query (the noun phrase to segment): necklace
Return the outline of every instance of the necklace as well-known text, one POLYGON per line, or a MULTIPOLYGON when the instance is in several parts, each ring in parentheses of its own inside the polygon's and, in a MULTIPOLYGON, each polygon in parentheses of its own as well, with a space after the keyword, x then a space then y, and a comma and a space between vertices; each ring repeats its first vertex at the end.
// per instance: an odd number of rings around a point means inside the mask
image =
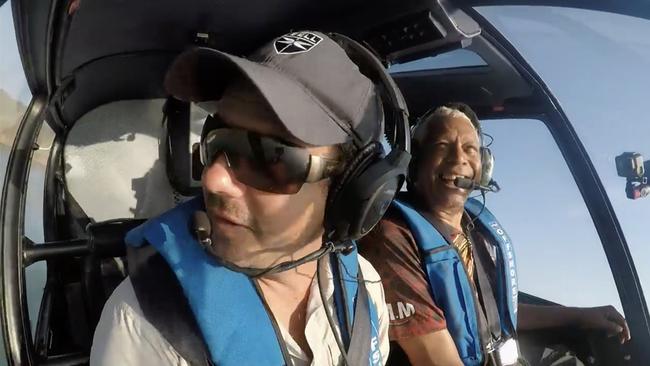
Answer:
POLYGON ((452 244, 458 251, 463 262, 464 263, 468 273, 468 275, 472 280, 474 271, 474 262, 472 252, 472 243, 468 236, 463 232, 457 233, 453 236, 452 244))

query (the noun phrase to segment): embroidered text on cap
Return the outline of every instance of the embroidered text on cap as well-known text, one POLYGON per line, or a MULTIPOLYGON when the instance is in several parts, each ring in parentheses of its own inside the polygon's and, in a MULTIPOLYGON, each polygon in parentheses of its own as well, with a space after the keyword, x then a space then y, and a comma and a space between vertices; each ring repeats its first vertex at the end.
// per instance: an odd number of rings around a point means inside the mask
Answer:
POLYGON ((294 32, 282 36, 275 40, 274 45, 275 51, 279 54, 294 54, 306 52, 308 51, 322 41, 322 37, 316 34, 309 32, 294 32))

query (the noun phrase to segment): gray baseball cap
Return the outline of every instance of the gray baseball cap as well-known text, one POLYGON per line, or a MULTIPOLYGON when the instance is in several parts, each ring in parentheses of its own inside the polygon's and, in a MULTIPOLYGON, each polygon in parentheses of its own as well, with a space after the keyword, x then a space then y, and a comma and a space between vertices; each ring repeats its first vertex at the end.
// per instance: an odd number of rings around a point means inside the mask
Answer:
POLYGON ((250 82, 257 89, 289 133, 291 138, 312 146, 322 146, 353 142, 358 146, 379 138, 383 128, 383 110, 373 83, 359 71, 359 67, 351 60, 339 44, 323 33, 310 31, 288 33, 273 40, 246 58, 237 57, 214 49, 199 47, 190 49, 182 53, 172 62, 165 79, 165 88, 175 97, 183 101, 202 102, 219 100, 230 83, 241 78, 250 82))

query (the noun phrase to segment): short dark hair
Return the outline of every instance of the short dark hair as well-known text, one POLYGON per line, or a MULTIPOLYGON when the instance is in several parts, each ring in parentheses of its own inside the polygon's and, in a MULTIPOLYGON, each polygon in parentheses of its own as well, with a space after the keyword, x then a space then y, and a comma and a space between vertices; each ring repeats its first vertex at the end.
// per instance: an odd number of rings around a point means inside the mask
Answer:
POLYGON ((342 174, 346 169, 350 163, 356 156, 359 150, 353 143, 346 143, 342 144, 336 145, 338 151, 338 155, 337 159, 339 163, 336 170, 336 175, 342 174))

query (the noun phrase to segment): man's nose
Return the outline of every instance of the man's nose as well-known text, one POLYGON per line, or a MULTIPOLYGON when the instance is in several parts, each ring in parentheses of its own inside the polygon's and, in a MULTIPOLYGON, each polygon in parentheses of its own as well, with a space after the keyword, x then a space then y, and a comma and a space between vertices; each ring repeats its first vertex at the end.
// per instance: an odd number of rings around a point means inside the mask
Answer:
POLYGON ((238 181, 234 173, 229 165, 227 157, 224 153, 220 153, 218 157, 213 161, 211 165, 204 168, 202 179, 202 184, 209 192, 222 194, 233 197, 238 197, 242 195, 245 187, 242 183, 238 181))
POLYGON ((448 160, 451 162, 458 164, 464 164, 468 163, 468 160, 467 155, 464 149, 463 148, 462 143, 458 142, 454 143, 453 143, 449 151, 448 160))

